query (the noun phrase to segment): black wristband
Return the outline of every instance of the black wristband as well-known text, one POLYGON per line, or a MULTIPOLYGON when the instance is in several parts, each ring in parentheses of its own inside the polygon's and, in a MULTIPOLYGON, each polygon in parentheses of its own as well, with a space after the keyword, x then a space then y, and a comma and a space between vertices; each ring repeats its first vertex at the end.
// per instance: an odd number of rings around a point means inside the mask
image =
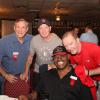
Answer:
POLYGON ((89 75, 89 69, 88 71, 88 77, 89 75))

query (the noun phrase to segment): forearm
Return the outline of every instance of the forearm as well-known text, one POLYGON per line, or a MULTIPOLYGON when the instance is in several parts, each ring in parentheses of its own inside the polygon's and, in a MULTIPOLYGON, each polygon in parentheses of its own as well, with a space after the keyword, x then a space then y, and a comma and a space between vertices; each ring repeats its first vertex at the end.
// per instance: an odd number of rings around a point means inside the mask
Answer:
POLYGON ((25 65, 25 69, 24 72, 27 73, 29 72, 29 69, 31 64, 28 60, 25 65))
POLYGON ((7 74, 3 69, 4 68, 0 67, 0 73, 4 78, 8 75, 7 74))
POLYGON ((100 67, 97 67, 99 68, 89 70, 89 74, 88 72, 89 76, 97 75, 100 75, 100 67))
POLYGON ((25 69, 24 72, 28 74, 30 66, 31 66, 33 57, 31 53, 28 55, 28 57, 25 65, 25 69))

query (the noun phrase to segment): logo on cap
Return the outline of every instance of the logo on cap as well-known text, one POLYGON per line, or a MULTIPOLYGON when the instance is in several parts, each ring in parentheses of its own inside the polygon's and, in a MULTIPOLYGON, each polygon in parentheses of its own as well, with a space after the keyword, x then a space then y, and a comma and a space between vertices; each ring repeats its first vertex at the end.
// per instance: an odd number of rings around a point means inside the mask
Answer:
POLYGON ((49 26, 50 26, 50 23, 47 19, 43 18, 39 20, 38 23, 38 27, 43 24, 45 24, 49 26))
POLYGON ((64 46, 57 46, 53 51, 53 56, 58 55, 67 55, 67 52, 64 46))

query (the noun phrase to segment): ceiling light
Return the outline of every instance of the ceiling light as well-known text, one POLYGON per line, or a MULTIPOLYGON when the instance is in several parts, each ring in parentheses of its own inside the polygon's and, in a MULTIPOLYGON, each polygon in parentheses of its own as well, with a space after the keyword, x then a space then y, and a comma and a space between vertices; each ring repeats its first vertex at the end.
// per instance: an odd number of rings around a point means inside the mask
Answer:
POLYGON ((56 16, 56 21, 60 21, 60 16, 56 16))

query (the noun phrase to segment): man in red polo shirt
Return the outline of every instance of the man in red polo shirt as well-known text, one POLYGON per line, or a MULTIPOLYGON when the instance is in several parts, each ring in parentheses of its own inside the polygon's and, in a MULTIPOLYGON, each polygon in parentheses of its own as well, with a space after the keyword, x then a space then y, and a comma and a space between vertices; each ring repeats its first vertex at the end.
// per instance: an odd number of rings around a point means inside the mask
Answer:
POLYGON ((95 44, 87 42, 80 42, 80 41, 76 34, 75 35, 73 31, 70 31, 66 32, 63 36, 62 41, 63 39, 63 43, 67 51, 71 54, 70 56, 70 60, 72 64, 76 66, 76 65, 80 65, 84 66, 86 74, 87 75, 91 76, 94 80, 99 80, 100 82, 100 47, 95 44))

